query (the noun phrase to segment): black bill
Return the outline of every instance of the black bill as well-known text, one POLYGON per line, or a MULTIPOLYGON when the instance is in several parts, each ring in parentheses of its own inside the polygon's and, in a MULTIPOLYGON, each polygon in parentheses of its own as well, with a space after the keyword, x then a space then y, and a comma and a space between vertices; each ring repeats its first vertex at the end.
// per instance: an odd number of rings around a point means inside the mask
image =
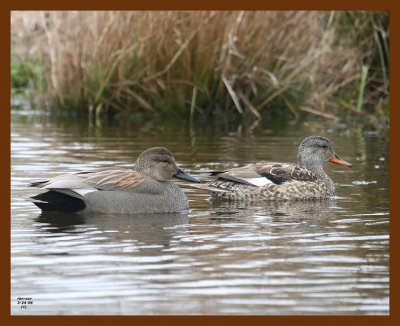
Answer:
POLYGON ((173 176, 180 179, 186 180, 191 182, 200 183, 200 180, 188 174, 181 169, 178 169, 177 173, 173 176))

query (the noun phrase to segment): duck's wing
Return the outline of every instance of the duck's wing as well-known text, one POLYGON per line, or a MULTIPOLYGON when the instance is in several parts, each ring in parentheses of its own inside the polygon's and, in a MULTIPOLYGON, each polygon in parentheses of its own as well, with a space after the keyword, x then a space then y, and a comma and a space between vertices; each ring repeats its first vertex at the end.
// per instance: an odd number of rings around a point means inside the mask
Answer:
POLYGON ((234 182, 258 187, 267 185, 268 184, 281 184, 292 180, 305 181, 315 181, 317 177, 314 173, 302 167, 293 164, 279 163, 259 163, 257 164, 250 164, 239 168, 235 168, 224 171, 214 175, 220 180, 225 180, 234 182))
POLYGON ((252 165, 247 165, 242 167, 229 169, 224 171, 217 172, 213 172, 211 175, 215 176, 218 180, 222 180, 231 181, 237 183, 244 184, 252 186, 260 186, 264 185, 266 179, 256 172, 255 166, 251 164, 252 165))
POLYGON ((71 174, 64 174, 50 179, 39 181, 33 182, 28 186, 44 189, 50 190, 65 194, 74 197, 78 198, 83 199, 84 195, 89 192, 97 191, 96 187, 93 187, 86 183, 84 179, 77 174, 71 174))
POLYGON ((109 170, 81 172, 74 174, 64 174, 51 179, 32 183, 31 186, 32 186, 55 191, 79 198, 83 198, 84 195, 90 192, 97 191, 117 191, 115 190, 126 191, 141 192, 144 188, 146 193, 158 193, 156 188, 151 187, 151 184, 146 183, 146 187, 143 187, 146 176, 140 172, 126 169, 119 169, 117 170, 109 170))
POLYGON ((276 184, 282 184, 282 183, 294 180, 301 181, 315 181, 317 178, 316 174, 309 170, 303 167, 297 165, 284 163, 266 163, 268 164, 256 165, 254 170, 260 175, 268 179, 276 184))
POLYGON ((81 172, 76 174, 83 179, 86 184, 99 190, 131 190, 136 188, 142 184, 145 181, 146 177, 143 173, 137 171, 125 169, 117 169, 113 170, 106 170, 91 172, 81 172))

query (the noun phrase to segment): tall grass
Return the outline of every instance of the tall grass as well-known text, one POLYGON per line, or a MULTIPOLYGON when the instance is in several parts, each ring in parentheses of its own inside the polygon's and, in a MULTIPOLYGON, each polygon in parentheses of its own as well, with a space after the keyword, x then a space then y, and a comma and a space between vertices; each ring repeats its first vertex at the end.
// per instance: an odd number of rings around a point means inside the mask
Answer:
POLYGON ((329 117, 337 113, 344 107, 357 112, 362 67, 380 67, 379 73, 369 73, 363 92, 363 104, 374 106, 388 95, 387 61, 388 27, 387 13, 305 12, 199 12, 59 12, 12 12, 12 55, 26 61, 39 60, 44 66, 45 96, 51 108, 97 112, 108 111, 120 113, 143 112, 153 114, 193 116, 201 114, 214 116, 227 113, 247 115, 259 119, 269 112, 286 109, 296 117, 302 110, 329 117))

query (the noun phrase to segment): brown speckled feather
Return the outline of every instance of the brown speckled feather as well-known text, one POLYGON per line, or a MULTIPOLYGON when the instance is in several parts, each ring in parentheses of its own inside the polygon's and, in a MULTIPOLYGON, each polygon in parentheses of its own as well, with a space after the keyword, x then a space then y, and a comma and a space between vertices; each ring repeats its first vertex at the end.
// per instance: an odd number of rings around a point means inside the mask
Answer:
POLYGON ((284 178, 288 180, 307 181, 316 181, 317 177, 315 173, 307 169, 294 164, 278 163, 270 163, 261 165, 259 164, 255 165, 254 170, 261 175, 269 173, 276 176, 284 178))
POLYGON ((319 179, 310 171, 303 171, 303 168, 297 169, 295 168, 289 171, 294 173, 283 173, 283 170, 273 171, 281 182, 277 184, 269 179, 276 181, 273 177, 269 176, 268 180, 264 185, 256 186, 223 179, 219 179, 207 184, 208 189, 214 197, 236 200, 236 199, 253 201, 262 200, 282 200, 305 199, 327 197, 333 195, 331 188, 324 181, 319 179), (309 180, 300 180, 307 177, 309 180), (296 172, 303 172, 299 174, 296 172))
POLYGON ((350 167, 351 164, 339 158, 333 150, 332 145, 328 139, 320 136, 310 136, 303 140, 299 147, 298 154, 298 164, 276 163, 278 162, 250 164, 242 167, 227 170, 221 173, 213 173, 217 180, 207 183, 206 188, 215 197, 237 200, 291 200, 319 198, 323 198, 333 196, 335 192, 335 187, 333 182, 326 174, 323 169, 323 163, 330 162, 350 167))

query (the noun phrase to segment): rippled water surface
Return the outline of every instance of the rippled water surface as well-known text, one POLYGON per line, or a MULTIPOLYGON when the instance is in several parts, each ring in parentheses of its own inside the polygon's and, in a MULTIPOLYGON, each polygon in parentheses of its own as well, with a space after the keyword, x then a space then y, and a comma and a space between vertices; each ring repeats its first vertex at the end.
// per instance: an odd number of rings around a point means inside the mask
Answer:
POLYGON ((24 315, 31 314, 249 314, 389 314, 389 192, 388 188, 389 164, 388 140, 383 134, 367 133, 360 129, 346 130, 319 123, 300 123, 282 130, 274 130, 264 126, 253 128, 233 126, 222 128, 203 125, 190 128, 185 124, 165 125, 161 123, 123 124, 109 126, 81 126, 55 121, 32 112, 14 112, 12 119, 12 159, 11 300, 12 314, 24 315), (87 216, 44 214, 25 198, 37 193, 36 189, 26 187, 30 181, 56 176, 60 173, 107 167, 130 167, 140 152, 152 146, 165 146, 172 150, 182 168, 207 180, 206 171, 231 167, 257 161, 268 160, 288 162, 296 160, 297 148, 302 139, 311 134, 320 134, 333 140, 338 155, 353 164, 352 170, 332 165, 325 168, 336 184, 337 199, 305 203, 295 202, 266 202, 250 206, 238 203, 211 201, 206 193, 183 182, 178 182, 188 194, 191 210, 187 215, 163 215, 113 216, 100 214, 87 216), (32 298, 28 304, 18 303, 18 298, 32 298))

